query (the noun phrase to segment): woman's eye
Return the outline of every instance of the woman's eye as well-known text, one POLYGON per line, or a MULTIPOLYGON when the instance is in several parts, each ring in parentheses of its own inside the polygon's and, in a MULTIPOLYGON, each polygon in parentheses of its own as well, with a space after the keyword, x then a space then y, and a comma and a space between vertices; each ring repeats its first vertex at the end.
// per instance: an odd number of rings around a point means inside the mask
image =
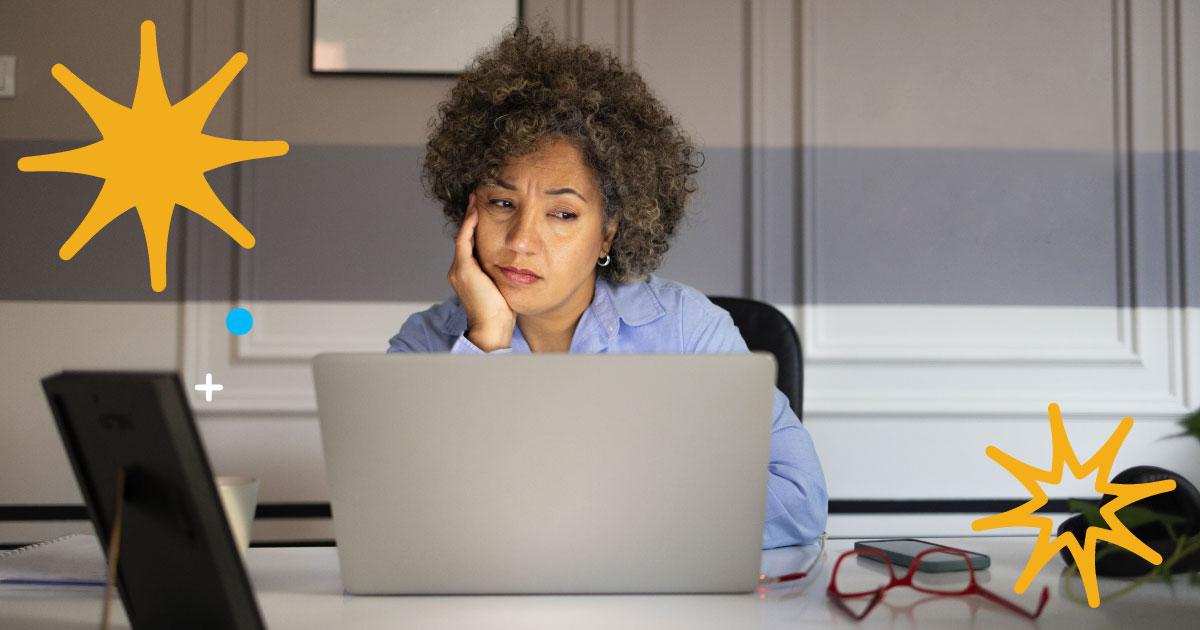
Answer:
POLYGON ((513 207, 511 202, 507 200, 501 199, 493 199, 488 202, 492 205, 503 208, 509 208, 513 207))
POLYGON ((557 218, 565 220, 570 220, 576 218, 577 216, 576 214, 568 211, 563 211, 561 210, 550 213, 557 218))

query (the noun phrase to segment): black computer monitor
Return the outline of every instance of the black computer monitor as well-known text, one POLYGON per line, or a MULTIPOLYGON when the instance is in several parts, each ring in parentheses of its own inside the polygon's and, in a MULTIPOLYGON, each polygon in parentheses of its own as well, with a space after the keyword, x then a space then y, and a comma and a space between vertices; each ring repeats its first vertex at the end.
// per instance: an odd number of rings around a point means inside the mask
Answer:
POLYGON ((254 595, 219 499, 218 493, 178 376, 172 372, 64 372, 41 380, 96 531, 106 549, 112 533, 119 471, 126 471, 117 585, 132 628, 264 629, 254 595))

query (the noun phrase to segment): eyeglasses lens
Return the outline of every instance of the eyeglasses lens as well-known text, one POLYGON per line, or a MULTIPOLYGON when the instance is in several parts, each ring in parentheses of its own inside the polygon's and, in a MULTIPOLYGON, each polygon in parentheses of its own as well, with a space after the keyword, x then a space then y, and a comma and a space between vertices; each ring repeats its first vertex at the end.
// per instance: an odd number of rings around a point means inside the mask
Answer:
POLYGON ((839 593, 848 596, 871 594, 890 583, 892 578, 887 565, 880 556, 860 553, 843 558, 833 577, 834 581, 833 585, 839 593))
POLYGON ((967 568, 967 558, 960 554, 937 551, 933 551, 921 557, 917 570, 913 576, 913 587, 928 592, 951 594, 964 593, 971 585, 971 574, 967 568))

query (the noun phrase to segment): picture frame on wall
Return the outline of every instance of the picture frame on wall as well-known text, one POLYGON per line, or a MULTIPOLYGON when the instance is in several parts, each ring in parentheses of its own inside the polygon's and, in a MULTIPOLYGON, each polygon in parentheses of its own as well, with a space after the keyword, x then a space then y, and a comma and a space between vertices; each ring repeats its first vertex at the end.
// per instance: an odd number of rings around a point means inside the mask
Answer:
POLYGON ((329 0, 311 0, 310 72, 317 75, 352 75, 457 76, 482 48, 486 48, 500 36, 504 28, 522 18, 522 0, 329 0))

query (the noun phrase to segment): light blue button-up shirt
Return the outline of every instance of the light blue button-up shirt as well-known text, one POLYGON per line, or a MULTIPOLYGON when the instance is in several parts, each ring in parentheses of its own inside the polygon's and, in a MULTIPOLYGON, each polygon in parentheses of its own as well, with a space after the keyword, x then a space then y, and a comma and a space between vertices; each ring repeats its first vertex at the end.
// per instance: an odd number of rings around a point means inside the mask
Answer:
MULTIPOLYGON (((723 353, 749 351, 730 315, 692 287, 652 276, 645 282, 613 286, 598 276, 592 301, 578 322, 569 351, 575 353, 723 353)), ((824 476, 810 436, 792 410, 784 393, 775 389, 763 548, 812 543, 826 528, 828 502, 824 476)), ((468 321, 458 297, 454 297, 410 317, 390 342, 389 352, 419 352, 484 353, 464 336, 468 321)), ((511 347, 497 352, 531 352, 518 326, 514 328, 511 347)))

